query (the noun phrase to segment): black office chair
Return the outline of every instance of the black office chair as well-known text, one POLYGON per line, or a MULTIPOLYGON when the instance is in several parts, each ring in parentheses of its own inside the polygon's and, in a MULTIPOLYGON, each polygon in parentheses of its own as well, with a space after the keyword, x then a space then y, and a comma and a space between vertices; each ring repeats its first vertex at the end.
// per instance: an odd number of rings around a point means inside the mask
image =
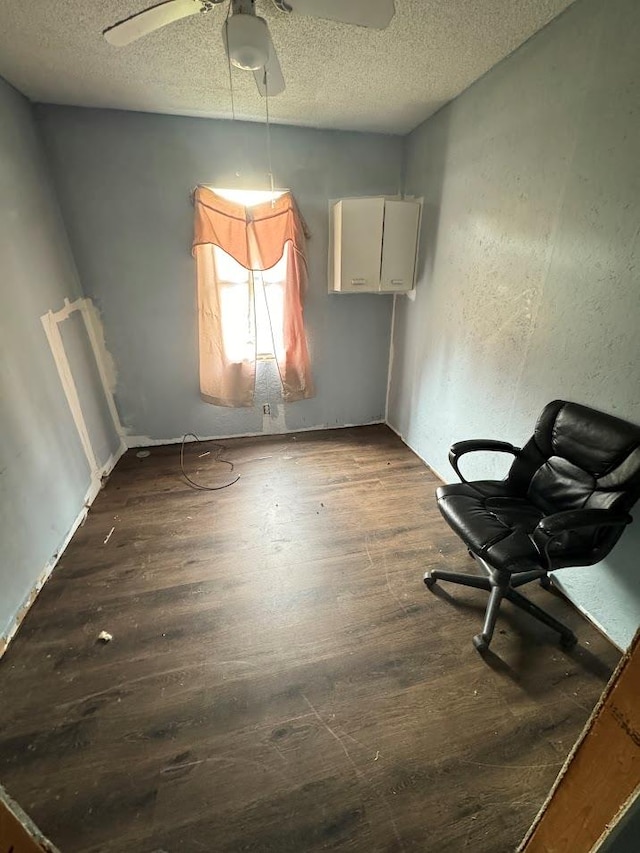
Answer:
POLYGON ((460 441, 452 445, 448 459, 463 483, 440 486, 436 492, 437 504, 446 521, 465 543, 469 551, 485 572, 481 575, 434 570, 426 573, 423 580, 430 590, 439 579, 491 592, 481 633, 472 639, 480 653, 489 647, 503 597, 560 633, 562 647, 571 649, 577 641, 573 632, 515 589, 538 578, 543 587, 550 588, 549 572, 563 567, 595 564, 609 553, 632 518, 628 512, 640 495, 640 427, 584 406, 556 400, 545 407, 536 424, 534 435, 521 450, 505 442, 489 440, 460 441), (472 451, 498 451, 513 454, 515 459, 505 480, 466 482, 457 465, 461 456, 472 451))

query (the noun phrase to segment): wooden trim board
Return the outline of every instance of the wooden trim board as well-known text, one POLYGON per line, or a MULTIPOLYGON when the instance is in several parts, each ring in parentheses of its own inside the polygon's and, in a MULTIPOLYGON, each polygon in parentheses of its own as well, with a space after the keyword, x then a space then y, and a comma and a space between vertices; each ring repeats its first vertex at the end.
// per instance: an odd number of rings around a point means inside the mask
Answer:
POLYGON ((602 835, 640 785, 640 630, 621 660, 574 748, 569 755, 535 821, 518 849, 518 853, 590 853, 602 835))
POLYGON ((0 853, 59 853, 52 843, 47 840, 24 812, 8 795, 0 785, 0 853))

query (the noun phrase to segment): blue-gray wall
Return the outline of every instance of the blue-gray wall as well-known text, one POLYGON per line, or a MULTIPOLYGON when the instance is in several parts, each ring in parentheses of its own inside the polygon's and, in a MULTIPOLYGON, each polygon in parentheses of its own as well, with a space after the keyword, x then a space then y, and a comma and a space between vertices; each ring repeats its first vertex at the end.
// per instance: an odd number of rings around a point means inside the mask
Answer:
POLYGON ((62 309, 65 296, 72 300, 81 295, 77 275, 28 102, 0 78, 0 544, 0 645, 44 570, 62 544, 83 506, 90 481, 90 472, 40 318, 46 311, 62 309))
MULTIPOLYGON (((425 460, 446 477, 452 477, 446 451, 453 440, 474 437, 496 437, 520 444, 530 435, 535 418, 546 402, 555 398, 576 400, 640 423, 640 163, 640 4, 635 0, 581 0, 407 138, 406 191, 425 197, 419 281, 415 303, 401 296, 397 301, 389 411, 390 422, 425 460)), ((640 520, 604 564, 593 568, 563 570, 558 577, 572 598, 590 613, 622 647, 628 644, 640 620, 640 520)), ((503 475, 499 463, 484 459, 484 475, 503 475)))
MULTIPOLYGON (((208 405, 199 399, 194 265, 190 252, 193 213, 188 192, 199 183, 225 187, 267 188, 266 128, 260 124, 60 107, 38 107, 38 116, 47 144, 55 182, 85 292, 101 308, 107 346, 114 359, 118 375, 116 400, 125 429, 130 435, 170 440, 190 431, 209 436, 263 431, 262 403, 279 400, 279 386, 262 371, 253 409, 230 409, 208 405)), ((400 189, 403 143, 400 137, 275 126, 271 129, 275 185, 292 189, 312 233, 308 246, 310 284, 305 305, 317 398, 287 405, 279 428, 293 429, 365 423, 384 419, 391 308, 391 297, 327 295, 328 199, 352 195, 396 194, 400 189)))

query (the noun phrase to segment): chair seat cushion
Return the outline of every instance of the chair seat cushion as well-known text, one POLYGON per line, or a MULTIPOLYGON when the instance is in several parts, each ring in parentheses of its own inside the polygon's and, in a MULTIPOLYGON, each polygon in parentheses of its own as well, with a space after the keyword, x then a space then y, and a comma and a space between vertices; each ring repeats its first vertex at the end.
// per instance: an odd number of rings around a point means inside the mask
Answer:
POLYGON ((462 483, 440 486, 436 492, 438 507, 448 523, 473 552, 484 558, 496 569, 511 572, 523 571, 541 567, 540 555, 529 536, 543 516, 543 512, 529 501, 510 492, 505 481, 477 481, 470 483, 462 483))

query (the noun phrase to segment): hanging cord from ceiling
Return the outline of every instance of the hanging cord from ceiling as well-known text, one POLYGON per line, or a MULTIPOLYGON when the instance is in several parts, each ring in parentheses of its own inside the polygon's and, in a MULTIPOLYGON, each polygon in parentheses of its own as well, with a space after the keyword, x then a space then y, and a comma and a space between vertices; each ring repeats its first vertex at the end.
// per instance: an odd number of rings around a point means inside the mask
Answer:
POLYGON ((223 28, 228 65, 228 70, 230 93, 232 120, 235 121, 236 117, 235 112, 235 108, 232 71, 230 54, 229 50, 227 24, 228 23, 231 11, 231 3, 229 3, 227 10, 227 14, 224 27, 223 28))
MULTIPOLYGON (((282 388, 284 389, 284 379, 281 371, 275 339, 272 317, 269 304, 269 300, 267 294, 267 284, 265 283, 262 271, 256 270, 254 273, 254 278, 256 274, 260 277, 261 288, 267 315, 272 345, 273 358, 276 366, 282 388)), ((255 291, 254 293, 254 300, 255 298, 255 291)))
MULTIPOLYGON (((184 452, 186 440, 190 437, 194 439, 197 443, 202 444, 202 440, 194 433, 186 433, 183 437, 181 446, 180 457, 180 464, 181 472, 184 478, 189 485, 196 490, 211 491, 216 491, 224 489, 234 484, 241 478, 237 474, 232 481, 219 486, 208 486, 198 483, 189 477, 185 470, 184 463, 184 452)), ((218 463, 222 463, 230 466, 231 472, 235 470, 232 462, 221 457, 226 449, 224 445, 220 444, 213 444, 213 460, 218 463)))
POLYGON ((269 104, 268 75, 266 65, 263 69, 263 77, 265 92, 266 118, 266 134, 267 148, 268 164, 270 184, 270 188, 272 196, 271 203, 273 208, 275 205, 275 190, 272 163, 271 134, 269 104))

